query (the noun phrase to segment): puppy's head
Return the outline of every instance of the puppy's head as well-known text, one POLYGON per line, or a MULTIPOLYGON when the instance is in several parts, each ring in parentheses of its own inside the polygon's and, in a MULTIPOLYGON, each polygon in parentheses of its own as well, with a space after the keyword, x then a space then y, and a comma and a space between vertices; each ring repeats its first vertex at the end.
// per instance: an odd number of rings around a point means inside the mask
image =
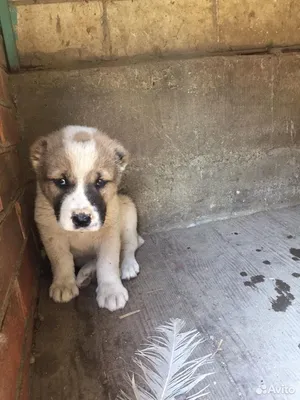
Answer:
POLYGON ((48 136, 39 138, 32 146, 30 152, 31 162, 36 173, 40 188, 52 206, 58 222, 62 228, 68 231, 98 231, 105 222, 107 205, 112 198, 116 195, 121 176, 127 165, 128 159, 128 153, 120 143, 111 139, 105 134, 96 129, 78 126, 67 126, 61 130, 53 133, 48 136))

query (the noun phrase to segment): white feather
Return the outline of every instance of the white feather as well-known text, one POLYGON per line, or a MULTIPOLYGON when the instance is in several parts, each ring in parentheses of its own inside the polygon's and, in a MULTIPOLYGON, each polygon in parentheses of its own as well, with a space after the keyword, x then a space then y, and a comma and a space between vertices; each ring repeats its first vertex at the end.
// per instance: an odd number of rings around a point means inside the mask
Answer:
MULTIPOLYGON (((191 360, 189 358, 197 346, 205 341, 196 330, 185 332, 181 332, 184 326, 184 322, 178 319, 172 319, 170 322, 157 328, 157 335, 150 338, 145 348, 137 352, 134 361, 142 372, 140 376, 142 380, 141 384, 137 385, 133 375, 131 382, 132 397, 123 392, 118 396, 117 400, 174 400, 176 396, 186 395, 192 390, 211 373, 200 373, 199 368, 211 361, 212 354, 191 360)), ((208 394, 206 386, 194 394, 186 398, 186 400, 196 400, 208 394)))

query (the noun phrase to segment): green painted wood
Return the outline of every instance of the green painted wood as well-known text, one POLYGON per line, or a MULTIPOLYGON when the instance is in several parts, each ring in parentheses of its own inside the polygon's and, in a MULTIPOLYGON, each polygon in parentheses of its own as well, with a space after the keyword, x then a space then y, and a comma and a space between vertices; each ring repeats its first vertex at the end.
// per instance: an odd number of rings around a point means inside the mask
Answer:
POLYGON ((9 67, 10 71, 18 71, 20 68, 18 53, 16 43, 16 37, 13 26, 13 20, 16 21, 16 8, 13 6, 9 6, 8 0, 0 0, 0 21, 4 44, 5 49, 9 67))

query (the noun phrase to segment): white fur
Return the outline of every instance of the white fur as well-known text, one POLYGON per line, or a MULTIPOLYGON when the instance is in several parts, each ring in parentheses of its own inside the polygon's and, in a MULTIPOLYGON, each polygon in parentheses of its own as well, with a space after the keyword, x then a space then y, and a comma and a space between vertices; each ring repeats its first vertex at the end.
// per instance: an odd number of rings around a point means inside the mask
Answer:
MULTIPOLYGON (((65 128, 64 134, 64 144, 67 155, 70 160, 72 169, 77 181, 77 185, 76 190, 65 199, 61 208, 61 222, 65 222, 65 226, 69 226, 71 219, 73 213, 83 212, 91 214, 92 219, 92 224, 86 230, 97 230, 101 227, 100 216, 95 211, 84 193, 84 181, 86 176, 94 167, 95 162, 97 158, 97 152, 95 142, 92 137, 94 132, 93 128, 77 127, 72 126, 65 128), (87 132, 91 136, 91 140, 83 142, 77 142, 73 140, 75 135, 79 132, 87 132)), ((101 262, 97 261, 98 266, 96 266, 98 283, 97 292, 97 301, 100 308, 106 308, 111 311, 123 308, 128 300, 128 291, 122 284, 119 275, 112 268, 112 264, 109 260, 105 259, 101 262)))
POLYGON ((61 206, 59 222, 63 229, 70 231, 75 230, 72 220, 72 215, 78 213, 85 213, 91 216, 91 224, 83 230, 88 231, 96 231, 100 229, 101 225, 101 219, 97 209, 90 203, 84 191, 86 175, 93 169, 97 158, 97 151, 95 142, 93 139, 93 134, 96 130, 94 128, 90 128, 77 126, 69 126, 63 129, 64 135, 64 145, 66 153, 71 163, 72 170, 77 182, 75 189, 67 196, 65 198, 61 206), (84 132, 90 135, 90 140, 83 142, 74 141, 74 136, 79 132, 84 132))
MULTIPOLYGON (((96 264, 96 260, 93 260, 83 266, 79 271, 76 278, 76 283, 79 288, 87 286, 91 281, 95 275, 97 267, 96 264)), ((140 270, 139 265, 134 256, 132 257, 127 257, 122 260, 121 269, 121 280, 129 280, 135 278, 139 274, 140 270)))
POLYGON ((120 279, 116 279, 111 282, 100 282, 96 290, 97 296, 97 301, 100 308, 105 308, 109 310, 109 311, 113 311, 124 308, 129 298, 127 289, 121 283, 120 279))
POLYGON ((72 170, 78 180, 83 180, 87 174, 89 172, 93 169, 95 162, 97 158, 97 153, 96 144, 92 136, 92 131, 87 128, 78 129, 78 127, 69 127, 64 130, 64 145, 66 153, 71 163, 72 170), (84 142, 80 142, 74 141, 74 137, 78 132, 83 132, 90 135, 90 140, 84 142))
POLYGON ((127 257, 122 261, 121 270, 121 278, 124 280, 129 280, 136 277, 139 273, 140 269, 139 265, 136 260, 134 256, 130 256, 132 257, 127 257))
POLYGON ((76 283, 79 288, 87 286, 91 282, 92 278, 96 275, 96 260, 92 260, 83 266, 79 271, 76 278, 76 283))
POLYGON ((99 214, 95 207, 89 202, 84 192, 84 186, 79 184, 73 192, 65 198, 61 205, 59 222, 63 229, 70 231, 75 230, 72 220, 72 215, 78 213, 85 213, 91 216, 91 224, 86 228, 84 228, 84 231, 97 231, 101 226, 101 222, 99 214))

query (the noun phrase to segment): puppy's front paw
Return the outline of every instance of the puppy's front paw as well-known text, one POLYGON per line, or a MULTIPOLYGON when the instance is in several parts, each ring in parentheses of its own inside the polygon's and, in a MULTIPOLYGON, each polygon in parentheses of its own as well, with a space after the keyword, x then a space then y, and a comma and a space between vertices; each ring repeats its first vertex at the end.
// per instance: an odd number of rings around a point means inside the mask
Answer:
POLYGON ((97 301, 100 308, 107 308, 109 311, 113 311, 124 308, 125 305, 129 298, 127 289, 123 286, 121 282, 117 282, 113 283, 104 283, 99 285, 96 290, 97 294, 97 301))
POLYGON ((57 281, 52 283, 49 293, 51 298, 56 302, 67 302, 78 295, 79 294, 79 290, 75 282, 76 281, 67 281, 69 282, 64 281, 60 282, 61 281, 57 281))
POLYGON ((136 258, 130 258, 128 259, 124 259, 121 266, 121 276, 122 280, 129 280, 136 277, 138 274, 140 270, 140 269, 139 265, 135 259, 136 258))

